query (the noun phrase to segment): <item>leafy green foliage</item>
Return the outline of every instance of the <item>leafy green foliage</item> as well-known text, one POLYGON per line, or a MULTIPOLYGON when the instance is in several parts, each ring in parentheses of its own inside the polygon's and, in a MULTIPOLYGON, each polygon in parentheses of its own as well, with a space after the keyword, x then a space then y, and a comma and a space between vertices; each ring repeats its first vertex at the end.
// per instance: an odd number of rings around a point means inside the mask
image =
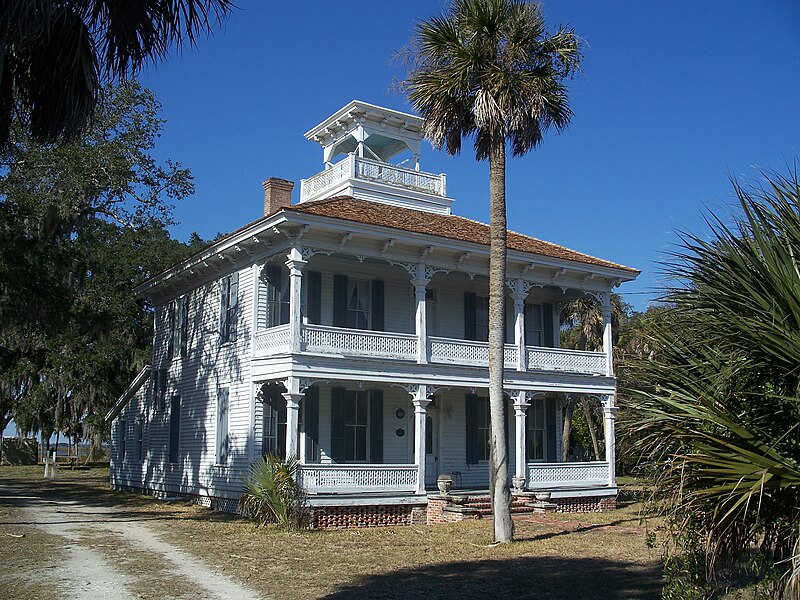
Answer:
POLYGON ((734 189, 742 211, 730 227, 715 217, 709 221, 713 234, 709 240, 686 234, 666 271, 678 284, 665 295, 665 306, 647 319, 637 347, 646 349, 630 356, 625 381, 625 426, 656 482, 658 507, 670 518, 678 562, 691 572, 697 550, 688 539, 698 540, 706 557, 704 579, 712 589, 725 578, 747 571, 753 580, 767 582, 774 573, 789 575, 800 532, 800 369, 800 274, 797 258, 800 247, 800 187, 795 173, 788 176, 768 173, 764 186, 746 189, 734 181, 734 189))
POLYGON ((309 526, 309 512, 307 508, 305 492, 297 485, 296 478, 298 462, 296 458, 283 459, 270 453, 253 464, 250 475, 245 481, 245 491, 240 500, 240 513, 262 524, 275 523, 281 528, 294 530, 309 526))
POLYGON ((152 335, 152 307, 131 293, 134 287, 187 255, 188 247, 170 238, 165 226, 172 221, 170 200, 180 200, 193 191, 190 172, 175 163, 159 164, 150 154, 162 124, 157 115, 159 106, 151 93, 132 82, 104 90, 92 127, 82 139, 58 146, 37 144, 17 122, 12 127, 13 141, 0 156, 0 333, 0 394, 4 420, 12 414, 20 430, 46 434, 56 430, 92 439, 97 446, 106 433, 101 416, 149 358, 152 335))

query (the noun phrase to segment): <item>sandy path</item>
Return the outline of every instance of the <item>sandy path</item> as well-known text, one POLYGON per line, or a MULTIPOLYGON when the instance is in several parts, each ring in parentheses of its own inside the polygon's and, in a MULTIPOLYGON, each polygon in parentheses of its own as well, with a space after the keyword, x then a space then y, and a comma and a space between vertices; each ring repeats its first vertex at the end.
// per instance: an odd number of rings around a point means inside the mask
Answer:
POLYGON ((151 574, 137 572, 125 566, 123 561, 112 561, 91 546, 90 541, 95 536, 111 537, 119 543, 152 554, 159 554, 158 560, 170 578, 179 577, 185 589, 192 589, 192 598, 232 598, 248 600, 261 598, 257 593, 213 569, 201 561, 161 539, 155 529, 157 520, 146 524, 132 519, 129 513, 111 507, 92 505, 78 501, 55 497, 42 498, 29 495, 23 490, 0 484, 0 503, 17 508, 17 524, 34 526, 49 534, 64 538, 65 562, 54 568, 45 570, 32 567, 31 577, 52 582, 63 592, 63 598, 72 598, 105 600, 116 599, 125 600, 135 598, 130 589, 140 580, 151 574))

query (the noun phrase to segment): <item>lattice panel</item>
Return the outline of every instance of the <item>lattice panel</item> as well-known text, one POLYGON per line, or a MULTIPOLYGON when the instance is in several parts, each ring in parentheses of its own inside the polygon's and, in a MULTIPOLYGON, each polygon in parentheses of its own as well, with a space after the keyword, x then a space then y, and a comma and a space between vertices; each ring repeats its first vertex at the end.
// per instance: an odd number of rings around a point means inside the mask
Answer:
POLYGON ((356 158, 356 176, 361 179, 367 179, 401 186, 412 189, 416 189, 439 195, 444 195, 442 177, 438 175, 416 171, 380 162, 356 158))
POLYGON ((596 352, 569 351, 565 350, 542 348, 527 348, 526 353, 528 370, 545 370, 604 375, 606 371, 606 359, 605 354, 596 352))
POLYGON ((465 364, 481 366, 488 366, 488 345, 485 343, 462 340, 447 339, 439 338, 430 338, 431 352, 431 361, 458 364, 465 364))
POLYGON ((404 334, 372 332, 315 326, 306 326, 303 330, 303 342, 305 342, 305 350, 312 352, 344 354, 354 356, 364 356, 410 360, 415 360, 417 353, 417 341, 416 337, 404 334))
POLYGON ((313 466, 306 465, 299 468, 299 484, 308 491, 325 492, 343 489, 350 490, 359 490, 412 491, 416 490, 418 471, 417 466, 390 466, 380 465, 358 466, 349 465, 313 466))
POLYGON ((331 168, 321 172, 303 181, 303 198, 307 198, 316 194, 337 182, 347 177, 349 168, 349 160, 346 158, 331 168))
POLYGON ((289 325, 283 325, 256 332, 254 340, 255 353, 262 353, 266 354, 275 353, 286 350, 289 345, 289 325))
POLYGON ((609 465, 605 462, 591 462, 587 463, 572 463, 544 464, 528 463, 528 487, 532 489, 538 488, 557 487, 572 485, 606 483, 609 478, 609 465))

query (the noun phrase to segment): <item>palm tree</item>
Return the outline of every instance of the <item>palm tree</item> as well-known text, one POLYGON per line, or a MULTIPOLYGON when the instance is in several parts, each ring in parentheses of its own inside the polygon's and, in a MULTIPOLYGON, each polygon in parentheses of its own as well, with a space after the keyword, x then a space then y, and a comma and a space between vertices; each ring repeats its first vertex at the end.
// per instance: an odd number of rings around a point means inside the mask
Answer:
POLYGON ((740 558, 765 568, 753 575, 757 580, 772 568, 796 584, 800 523, 800 347, 800 274, 797 258, 800 247, 800 183, 795 172, 788 177, 766 173, 765 182, 750 190, 733 183, 743 213, 730 226, 711 217, 711 237, 686 235, 665 271, 677 285, 665 294, 666 307, 647 321, 648 351, 629 359, 628 389, 622 398, 626 405, 627 435, 633 439, 644 461, 653 469, 660 500, 673 528, 675 547, 682 555, 676 564, 699 564, 701 573, 688 573, 702 586, 711 586, 718 575, 737 565, 740 558))
POLYGON ((147 61, 165 57, 172 46, 187 42, 193 46, 198 35, 210 32, 213 21, 219 21, 234 8, 231 0, 183 0, 166 2, 162 0, 4 0, 0 8, 0 148, 8 143, 12 116, 23 119, 38 142, 52 142, 75 136, 84 129, 94 111, 102 85, 111 80, 134 76, 147 61))
POLYGON ((569 124, 572 114, 563 80, 575 73, 581 58, 578 39, 572 30, 561 28, 554 34, 548 34, 539 4, 517 0, 455 0, 444 14, 418 24, 412 44, 411 71, 405 83, 409 100, 425 120, 425 133, 436 148, 445 147, 450 155, 458 154, 464 137, 473 137, 477 160, 489 160, 490 180, 489 379, 491 427, 490 470, 495 540, 508 543, 513 537, 503 414, 503 359, 506 258, 506 196, 505 191, 506 147, 509 143, 514 156, 520 156, 539 145, 545 132, 551 128, 561 131, 569 124))

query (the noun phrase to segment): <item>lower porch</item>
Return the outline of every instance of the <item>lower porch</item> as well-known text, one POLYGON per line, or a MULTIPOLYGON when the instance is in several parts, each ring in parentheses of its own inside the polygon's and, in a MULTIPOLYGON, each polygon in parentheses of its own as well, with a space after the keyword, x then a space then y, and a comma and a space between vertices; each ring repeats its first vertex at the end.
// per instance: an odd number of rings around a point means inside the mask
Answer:
MULTIPOLYGON (((488 398, 475 389, 437 388, 421 385, 388 386, 363 382, 333 382, 304 380, 302 386, 293 380, 261 384, 256 422, 260 427, 261 452, 298 456, 297 478, 312 507, 424 505, 428 496, 438 494, 437 478, 446 474, 452 481, 451 494, 478 495, 489 486, 488 452, 489 432, 488 398), (296 385, 295 392, 284 391, 296 385)), ((613 410, 605 410, 605 455, 612 459, 562 463, 562 432, 565 404, 569 398, 564 394, 509 390, 504 407, 509 464, 509 486, 517 492, 548 491, 553 499, 615 496, 616 488, 613 464, 613 410)))

